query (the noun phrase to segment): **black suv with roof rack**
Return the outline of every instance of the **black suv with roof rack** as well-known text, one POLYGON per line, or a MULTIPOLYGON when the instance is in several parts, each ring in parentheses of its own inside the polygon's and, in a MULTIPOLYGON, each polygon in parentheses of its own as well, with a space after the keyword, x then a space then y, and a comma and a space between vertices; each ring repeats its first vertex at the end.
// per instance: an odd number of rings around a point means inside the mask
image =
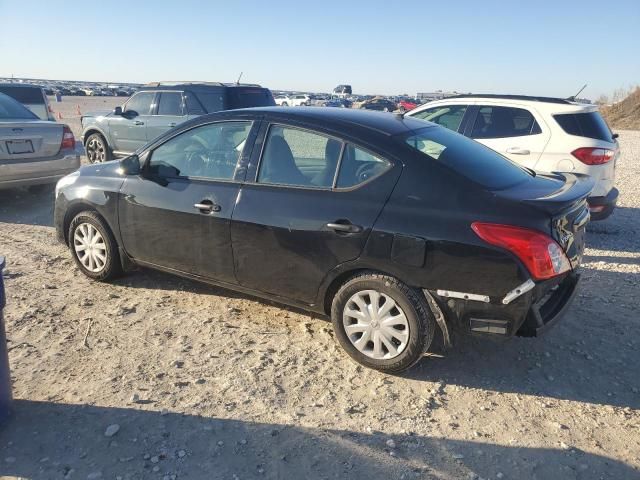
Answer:
POLYGON ((82 129, 82 139, 90 163, 97 163, 107 161, 115 157, 127 156, 160 135, 182 123, 198 116, 223 110, 276 105, 269 89, 256 84, 229 84, 213 82, 154 82, 143 86, 121 106, 109 112, 94 112, 83 115, 81 119, 82 129))

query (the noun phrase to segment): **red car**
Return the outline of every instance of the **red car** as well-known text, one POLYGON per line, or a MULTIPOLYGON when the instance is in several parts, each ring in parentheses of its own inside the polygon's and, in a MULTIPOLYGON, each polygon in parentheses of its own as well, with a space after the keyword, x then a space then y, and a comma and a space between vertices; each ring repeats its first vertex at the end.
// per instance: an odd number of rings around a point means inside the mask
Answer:
POLYGON ((400 100, 397 105, 398 110, 402 113, 404 113, 413 109, 420 105, 415 99, 403 99, 405 100, 400 100))

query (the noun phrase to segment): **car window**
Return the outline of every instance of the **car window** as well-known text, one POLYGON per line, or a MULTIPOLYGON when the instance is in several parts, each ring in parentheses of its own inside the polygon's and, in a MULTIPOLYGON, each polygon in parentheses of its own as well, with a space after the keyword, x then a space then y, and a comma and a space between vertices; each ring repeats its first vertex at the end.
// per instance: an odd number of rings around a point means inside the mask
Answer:
POLYGON ((228 99, 228 108, 231 109, 266 106, 272 106, 276 104, 271 93, 270 90, 264 88, 242 87, 228 88, 227 101, 228 99))
POLYGON ((34 120, 39 118, 35 114, 9 96, 0 93, 0 119, 25 119, 34 120))
POLYGON ((192 115, 203 115, 207 113, 193 93, 189 92, 184 92, 184 98, 187 114, 192 115))
POLYGON ((194 93, 196 96, 207 111, 207 113, 211 113, 219 111, 224 109, 224 94, 220 91, 204 92, 206 91, 198 91, 194 93))
POLYGON ((45 105, 45 100, 41 88, 28 86, 0 86, 0 92, 10 96, 22 104, 37 105, 45 105))
POLYGON ((567 134, 585 137, 608 142, 612 142, 613 140, 611 131, 607 124, 599 112, 584 112, 586 113, 562 114, 558 114, 553 116, 556 121, 567 134))
POLYGON ((346 188, 355 186, 365 182, 381 174, 390 168, 393 165, 388 161, 352 145, 347 144, 344 150, 339 172, 336 186, 339 188, 346 188))
POLYGON ((471 180, 492 190, 499 190, 512 187, 529 179, 532 175, 520 166, 478 142, 472 140, 445 129, 431 127, 427 127, 408 134, 403 134, 398 137, 412 148, 448 167, 471 180))
POLYGON ((182 94, 179 92, 161 92, 159 102, 157 113, 159 115, 182 116, 182 94))
POLYGON ((259 169, 257 182, 262 183, 301 186, 331 188, 333 183, 342 147, 342 142, 322 135, 295 128, 272 125, 269 130, 259 169))
POLYGON ((134 95, 125 105, 124 112, 134 112, 140 115, 147 115, 150 113, 151 107, 155 94, 155 92, 142 92, 134 95))
POLYGON ((524 136, 537 134, 541 132, 540 128, 532 114, 527 110, 519 108, 492 106, 483 106, 479 108, 470 136, 475 139, 499 138, 524 136))
POLYGON ((229 180, 233 179, 238 159, 243 149, 251 127, 251 122, 224 122, 201 126, 187 131, 174 137, 153 151, 148 166, 148 173, 152 176, 157 176, 165 178, 177 178, 200 177, 221 180, 229 180))
POLYGON ((413 117, 433 122, 454 131, 458 131, 459 128, 465 113, 468 107, 467 105, 451 105, 447 106, 441 106, 429 108, 415 114, 413 117))

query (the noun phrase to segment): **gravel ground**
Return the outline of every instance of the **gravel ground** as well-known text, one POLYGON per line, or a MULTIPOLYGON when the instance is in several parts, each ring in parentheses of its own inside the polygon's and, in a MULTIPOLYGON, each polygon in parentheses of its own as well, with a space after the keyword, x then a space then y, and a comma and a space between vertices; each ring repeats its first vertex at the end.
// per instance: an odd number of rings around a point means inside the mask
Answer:
POLYGON ((623 155, 618 164, 619 208, 608 221, 590 224, 581 291, 563 321, 543 339, 515 339, 499 344, 456 337, 455 349, 430 355, 402 376, 389 376, 357 366, 340 350, 326 321, 235 293, 148 271, 140 271, 110 284, 93 283, 76 271, 68 251, 56 242, 51 222, 52 191, 34 195, 18 190, 0 192, 0 252, 8 257, 6 319, 16 402, 14 418, 0 430, 0 477, 94 479, 294 479, 303 478, 438 479, 480 478, 489 479, 640 479, 640 352, 638 303, 640 298, 640 131, 624 131, 620 139, 623 155))

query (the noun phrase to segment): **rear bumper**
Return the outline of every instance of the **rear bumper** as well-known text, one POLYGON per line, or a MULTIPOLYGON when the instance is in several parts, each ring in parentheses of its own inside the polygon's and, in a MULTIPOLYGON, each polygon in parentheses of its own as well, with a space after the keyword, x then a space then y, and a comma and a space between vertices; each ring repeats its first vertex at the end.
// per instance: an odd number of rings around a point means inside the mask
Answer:
POLYGON ((55 183, 61 178, 70 173, 76 170, 80 167, 80 155, 73 151, 61 153, 53 157, 38 159, 32 159, 23 161, 9 160, 0 160, 0 189, 55 183))
POLYGON ((609 217, 615 208, 619 196, 619 192, 617 188, 612 188, 606 196, 594 197, 589 197, 587 200, 589 207, 591 218, 591 220, 603 220, 609 217))
MULTIPOLYGON (((508 294, 497 297, 490 297, 488 301, 469 300, 442 296, 435 292, 429 291, 435 297, 450 327, 461 333, 495 339, 522 336, 534 337, 542 334, 556 324, 564 315, 574 299, 579 281, 579 274, 572 272, 564 276, 536 283, 510 299, 508 294)), ((511 294, 519 288, 515 287, 511 294)), ((525 287, 525 283, 518 287, 525 287)))

